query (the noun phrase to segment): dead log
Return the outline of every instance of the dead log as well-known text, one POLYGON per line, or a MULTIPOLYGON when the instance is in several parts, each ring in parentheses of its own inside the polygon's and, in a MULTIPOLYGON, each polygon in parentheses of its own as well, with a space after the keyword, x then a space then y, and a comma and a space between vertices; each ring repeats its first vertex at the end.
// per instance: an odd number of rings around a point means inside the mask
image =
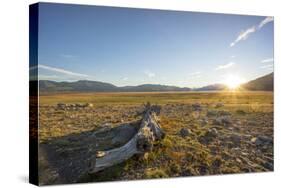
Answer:
POLYGON ((157 116, 156 114, 160 112, 158 106, 152 106, 149 104, 147 104, 144 113, 144 117, 142 118, 140 126, 138 132, 124 145, 120 147, 105 151, 104 156, 100 158, 96 158, 96 164, 95 168, 92 172, 97 172, 104 169, 114 165, 122 162, 132 157, 133 155, 148 152, 152 150, 154 141, 160 140, 160 139, 164 138, 164 133, 160 126, 157 122, 157 116))

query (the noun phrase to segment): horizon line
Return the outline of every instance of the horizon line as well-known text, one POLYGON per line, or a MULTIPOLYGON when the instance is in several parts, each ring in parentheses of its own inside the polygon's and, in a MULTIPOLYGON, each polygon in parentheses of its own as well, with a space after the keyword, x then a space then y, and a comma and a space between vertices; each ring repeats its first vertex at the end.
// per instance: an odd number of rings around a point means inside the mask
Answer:
MULTIPOLYGON (((37 79, 33 80, 31 79, 28 81, 49 81, 59 83, 65 82, 72 83, 82 81, 86 81, 99 82, 114 85, 116 87, 135 87, 145 85, 153 85, 168 86, 181 88, 196 89, 208 86, 217 85, 222 85, 227 86, 226 84, 222 83, 214 83, 201 86, 194 87, 190 87, 186 86, 185 87, 179 86, 168 84, 150 83, 146 83, 135 85, 128 85, 120 86, 113 84, 109 82, 95 80, 91 80, 85 79, 77 80, 69 81, 71 80, 60 81, 44 79, 37 79)), ((263 75, 252 79, 250 79, 241 84, 241 85, 245 84, 249 82, 265 76, 272 74, 274 74, 274 70, 273 72, 266 74, 263 75)))

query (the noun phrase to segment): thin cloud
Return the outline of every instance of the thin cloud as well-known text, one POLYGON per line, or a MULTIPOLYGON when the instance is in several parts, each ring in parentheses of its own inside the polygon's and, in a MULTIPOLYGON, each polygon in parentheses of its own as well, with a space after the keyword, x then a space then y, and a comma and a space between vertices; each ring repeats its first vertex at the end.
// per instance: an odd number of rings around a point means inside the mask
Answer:
POLYGON ((272 22, 273 20, 274 22, 274 18, 272 17, 267 17, 262 21, 261 21, 258 27, 260 29, 265 25, 268 23, 272 22))
POLYGON ((272 58, 267 58, 269 59, 265 59, 260 62, 262 63, 266 63, 273 62, 275 60, 272 58))
POLYGON ((219 65, 219 66, 214 69, 217 70, 227 69, 235 65, 235 63, 234 62, 230 62, 228 63, 223 65, 219 65))
POLYGON ((262 69, 269 69, 273 68, 273 64, 269 64, 271 65, 266 65, 259 67, 262 69))
POLYGON ((128 79, 128 77, 123 77, 122 79, 123 81, 127 81, 128 79))
POLYGON ((189 75, 191 78, 192 79, 200 78, 202 73, 199 71, 191 73, 189 75))
POLYGON ((35 70, 36 68, 40 68, 51 71, 64 74, 73 76, 84 77, 89 77, 89 75, 78 73, 74 72, 59 68, 48 66, 40 64, 37 66, 30 67, 29 71, 30 70, 35 70))
POLYGON ((148 70, 147 70, 143 72, 145 73, 144 74, 150 78, 155 77, 155 73, 152 72, 148 70))
POLYGON ((60 77, 56 75, 39 75, 40 80, 45 79, 57 79, 60 77))
POLYGON ((231 43, 230 42, 230 47, 232 47, 238 43, 239 42, 245 40, 253 33, 259 30, 263 27, 268 23, 272 22, 274 20, 273 17, 266 17, 265 19, 260 22, 257 26, 253 26, 241 32, 240 33, 237 37, 236 40, 231 43))
POLYGON ((235 41, 230 44, 230 47, 232 47, 240 41, 245 40, 249 37, 250 34, 255 32, 256 31, 256 27, 255 26, 251 26, 253 27, 247 29, 247 30, 240 32, 240 33, 236 39, 235 41))

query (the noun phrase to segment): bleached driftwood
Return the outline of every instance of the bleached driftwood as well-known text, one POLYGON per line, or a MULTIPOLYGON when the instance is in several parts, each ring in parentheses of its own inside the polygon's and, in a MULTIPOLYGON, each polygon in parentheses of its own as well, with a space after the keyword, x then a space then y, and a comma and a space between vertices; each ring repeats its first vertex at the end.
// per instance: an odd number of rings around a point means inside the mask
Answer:
POLYGON ((153 146, 153 142, 161 139, 164 137, 164 133, 161 128, 157 122, 157 113, 158 115, 161 109, 157 106, 152 106, 148 104, 145 109, 143 118, 140 125, 138 132, 124 145, 120 147, 109 150, 104 152, 104 156, 100 158, 96 158, 96 164, 93 172, 97 172, 104 169, 124 161, 136 154, 144 153, 152 150, 153 146))

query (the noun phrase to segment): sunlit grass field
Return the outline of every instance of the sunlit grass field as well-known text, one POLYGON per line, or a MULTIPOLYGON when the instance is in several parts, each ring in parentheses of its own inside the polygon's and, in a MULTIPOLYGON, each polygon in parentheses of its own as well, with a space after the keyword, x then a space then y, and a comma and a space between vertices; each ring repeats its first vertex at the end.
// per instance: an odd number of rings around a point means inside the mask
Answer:
POLYGON ((134 179, 170 177, 220 174, 273 171, 273 145, 269 144, 263 146, 257 145, 251 141, 261 135, 273 140, 273 92, 249 92, 232 91, 228 92, 174 92, 110 93, 93 93, 57 94, 41 95, 39 99, 40 105, 40 128, 39 133, 41 141, 49 140, 53 138, 91 130, 99 130, 105 123, 116 127, 121 123, 134 121, 140 118, 137 114, 147 102, 160 105, 162 109, 159 118, 159 122, 166 134, 165 140, 156 144, 156 149, 142 157, 134 157, 123 163, 98 173, 87 176, 83 181, 129 180, 134 179), (92 108, 60 110, 56 107, 58 103, 73 104, 81 104, 90 103, 92 108), (217 119, 226 116, 231 123, 225 124, 220 124, 217 119), (202 109, 196 112, 192 107, 193 104, 199 104, 202 109), (189 133, 186 137, 179 133, 183 129, 187 129, 189 133), (209 132, 215 129, 216 135, 211 137, 209 132))
POLYGON ((220 92, 135 92, 104 93, 84 93, 58 94, 40 95, 40 105, 51 105, 62 102, 67 103, 93 103, 94 105, 125 104, 141 104, 149 101, 152 103, 162 104, 173 103, 196 103, 194 102, 204 103, 223 102, 229 105, 242 104, 254 104, 267 105, 273 103, 273 92, 267 92, 259 91, 261 92, 233 91, 225 92, 220 92))

